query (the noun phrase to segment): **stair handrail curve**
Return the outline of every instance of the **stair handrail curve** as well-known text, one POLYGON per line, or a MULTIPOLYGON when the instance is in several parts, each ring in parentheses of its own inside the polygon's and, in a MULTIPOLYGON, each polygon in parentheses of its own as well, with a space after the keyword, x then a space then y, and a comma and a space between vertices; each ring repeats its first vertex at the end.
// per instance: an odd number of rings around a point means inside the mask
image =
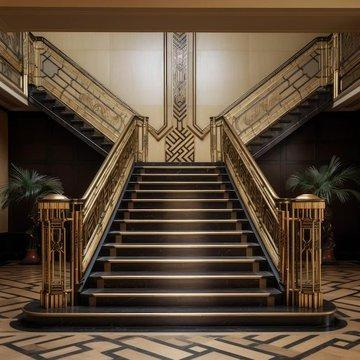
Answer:
POLYGON ((225 118, 234 128, 237 134, 245 144, 262 132, 304 99, 309 96, 319 88, 333 83, 334 35, 324 37, 318 37, 314 39, 239 98, 223 111, 214 118, 216 119, 225 118))
POLYGON ((119 199, 125 187, 127 180, 135 162, 147 162, 148 134, 148 122, 147 118, 134 117, 126 126, 116 142, 81 199, 69 199, 64 196, 51 195, 40 200, 38 204, 41 230, 43 279, 40 300, 42 306, 47 309, 52 308, 63 308, 77 303, 77 290, 81 284, 82 279, 101 241, 106 234, 106 229, 115 210, 119 199))
POLYGON ((279 197, 259 167, 242 140, 237 135, 236 131, 226 118, 211 118, 211 153, 213 162, 224 162, 227 167, 252 222, 271 261, 277 269, 286 291, 286 303, 290 305, 316 309, 322 306, 323 300, 321 289, 321 224, 324 218, 325 201, 312 194, 304 194, 294 198, 283 198, 279 197))
POLYGON ((116 142, 128 123, 134 118, 145 118, 137 112, 102 84, 89 73, 53 44, 45 38, 29 33, 28 49, 29 57, 29 85, 34 85, 49 92, 110 140, 116 142))

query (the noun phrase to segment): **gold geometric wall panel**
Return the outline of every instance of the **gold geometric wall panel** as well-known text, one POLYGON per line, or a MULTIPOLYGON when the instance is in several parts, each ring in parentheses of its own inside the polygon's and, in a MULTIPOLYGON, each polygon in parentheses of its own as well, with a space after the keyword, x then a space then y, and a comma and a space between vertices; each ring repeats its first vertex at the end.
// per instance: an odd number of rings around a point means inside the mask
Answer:
POLYGON ((190 132, 188 128, 184 128, 181 130, 174 128, 167 136, 165 140, 166 151, 165 154, 165 162, 194 162, 195 158, 195 152, 194 135, 190 132))

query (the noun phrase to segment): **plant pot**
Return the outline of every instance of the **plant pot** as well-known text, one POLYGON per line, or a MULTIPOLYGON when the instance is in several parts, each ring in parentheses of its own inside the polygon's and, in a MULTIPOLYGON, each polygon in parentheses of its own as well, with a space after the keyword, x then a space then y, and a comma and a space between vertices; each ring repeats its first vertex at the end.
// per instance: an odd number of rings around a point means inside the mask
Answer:
POLYGON ((336 262, 335 254, 334 251, 334 247, 329 247, 331 248, 326 248, 322 250, 322 263, 325 264, 332 264, 336 262))
POLYGON ((40 258, 36 249, 28 249, 26 252, 25 258, 23 259, 21 263, 25 265, 35 265, 40 263, 40 258))

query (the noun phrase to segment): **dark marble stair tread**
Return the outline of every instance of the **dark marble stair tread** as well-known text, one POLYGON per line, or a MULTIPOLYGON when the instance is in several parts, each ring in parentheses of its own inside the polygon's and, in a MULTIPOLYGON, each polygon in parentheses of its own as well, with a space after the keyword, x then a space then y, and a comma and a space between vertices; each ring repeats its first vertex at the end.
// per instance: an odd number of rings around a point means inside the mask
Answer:
MULTIPOLYGON (((212 208, 206 209, 201 208, 201 209, 192 208, 188 209, 180 208, 179 209, 175 208, 176 209, 172 208, 150 209, 123 209, 120 208, 116 211, 123 212, 232 212, 241 211, 244 209, 240 208, 233 208, 229 209, 225 208, 213 209, 212 208)), ((130 199, 125 199, 128 200, 130 199)))
POLYGON ((110 231, 109 234, 112 235, 136 236, 140 236, 142 235, 146 236, 151 235, 175 235, 179 236, 184 235, 184 236, 189 235, 207 235, 211 236, 224 235, 235 235, 250 234, 254 233, 250 230, 227 230, 217 231, 213 230, 209 231, 162 231, 159 230, 155 231, 110 231))
POLYGON ((120 219, 114 220, 114 222, 119 223, 135 223, 133 224, 140 223, 229 223, 248 222, 248 219, 244 218, 240 219, 120 219))
POLYGON ((240 248, 257 247, 261 246, 257 243, 248 242, 246 243, 228 243, 225 242, 221 243, 200 243, 190 244, 192 243, 186 244, 187 243, 179 244, 157 243, 138 243, 134 244, 116 243, 107 243, 103 245, 104 247, 121 248, 171 248, 169 249, 178 248, 225 248, 229 247, 234 248, 240 248))
POLYGON ((257 296, 263 296, 276 295, 282 293, 277 289, 269 287, 264 289, 254 288, 245 288, 223 289, 198 289, 194 290, 182 289, 174 289, 168 288, 164 289, 142 288, 90 288, 82 292, 82 295, 107 296, 122 296, 126 295, 131 296, 131 295, 138 296, 144 295, 145 296, 153 295, 164 296, 202 296, 206 295, 210 296, 248 296, 252 295, 257 296))
POLYGON ((274 276, 271 272, 267 271, 259 271, 255 272, 245 271, 230 272, 218 271, 213 272, 209 271, 201 271, 189 273, 187 272, 172 271, 170 274, 164 274, 163 272, 153 271, 120 271, 102 272, 98 271, 100 272, 95 272, 90 275, 93 278, 102 278, 104 279, 119 278, 119 279, 127 277, 128 278, 161 278, 165 279, 178 278, 209 278, 240 279, 258 279, 266 277, 272 277, 274 276))
POLYGON ((149 165, 144 164, 140 165, 137 165, 133 168, 138 169, 187 169, 192 168, 208 170, 209 169, 223 169, 226 167, 223 165, 191 165, 193 164, 187 165, 174 165, 170 166, 166 165, 149 165))
POLYGON ((210 257, 208 256, 204 257, 198 256, 193 258, 189 257, 181 257, 159 256, 123 256, 125 257, 117 256, 102 256, 97 259, 97 261, 106 262, 169 262, 182 262, 186 263, 195 262, 240 262, 249 263, 259 261, 265 261, 265 258, 261 256, 216 256, 210 257))

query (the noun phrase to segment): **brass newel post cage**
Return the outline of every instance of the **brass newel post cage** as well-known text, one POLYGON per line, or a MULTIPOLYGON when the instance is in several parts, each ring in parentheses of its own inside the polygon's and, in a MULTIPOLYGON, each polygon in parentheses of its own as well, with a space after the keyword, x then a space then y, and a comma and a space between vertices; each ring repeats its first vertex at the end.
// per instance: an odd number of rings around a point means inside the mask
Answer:
POLYGON ((75 303, 74 294, 73 290, 79 282, 81 274, 81 259, 82 237, 81 229, 82 215, 82 201, 71 200, 62 195, 50 195, 39 201, 39 219, 41 224, 42 268, 42 277, 43 281, 40 299, 41 305, 45 308, 62 308, 75 303))
POLYGON ((281 265, 280 270, 282 278, 286 288, 286 304, 300 307, 316 309, 322 306, 323 300, 321 289, 321 228, 324 217, 325 201, 312 194, 304 194, 287 201, 280 202, 279 207, 280 223, 282 227, 284 236, 280 243, 281 265))

